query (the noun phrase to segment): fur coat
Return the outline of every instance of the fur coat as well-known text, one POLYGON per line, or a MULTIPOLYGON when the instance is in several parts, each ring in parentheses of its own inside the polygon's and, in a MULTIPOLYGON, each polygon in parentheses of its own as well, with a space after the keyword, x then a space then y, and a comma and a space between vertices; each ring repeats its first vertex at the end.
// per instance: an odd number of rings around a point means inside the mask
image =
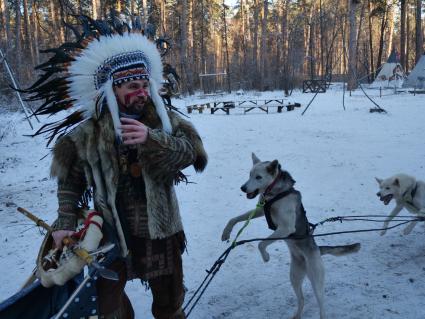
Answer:
MULTIPOLYGON (((170 112, 169 115, 173 129, 172 134, 167 134, 159 128, 148 128, 148 138, 145 143, 136 145, 138 157, 146 189, 148 224, 149 234, 152 239, 160 239, 168 237, 183 230, 178 204, 173 184, 177 174, 186 167, 193 165, 197 172, 203 171, 207 163, 207 157, 201 140, 196 130, 189 122, 170 112)), ((59 139, 55 144, 53 151, 53 160, 51 168, 51 175, 61 181, 66 181, 75 162, 83 163, 84 173, 88 188, 93 187, 95 208, 103 213, 106 222, 115 227, 121 248, 122 255, 126 256, 128 252, 124 233, 115 204, 119 174, 118 156, 114 131, 111 117, 109 113, 104 113, 99 120, 90 119, 76 127, 73 131, 59 139)), ((61 221, 68 224, 73 221, 61 221)), ((62 218, 59 213, 59 224, 62 218)))

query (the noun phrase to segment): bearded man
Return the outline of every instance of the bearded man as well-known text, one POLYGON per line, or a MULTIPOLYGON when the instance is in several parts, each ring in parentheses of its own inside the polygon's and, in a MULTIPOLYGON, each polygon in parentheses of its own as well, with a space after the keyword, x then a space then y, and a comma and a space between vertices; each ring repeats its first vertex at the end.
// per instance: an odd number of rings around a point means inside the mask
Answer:
POLYGON ((76 110, 62 121, 49 124, 40 129, 37 134, 51 132, 51 140, 58 135, 53 151, 52 174, 58 180, 58 217, 53 235, 56 245, 60 247, 64 238, 75 232, 79 203, 87 190, 92 190, 94 208, 102 214, 106 223, 112 228, 120 249, 120 256, 108 267, 118 274, 120 279, 116 282, 100 278, 97 282, 99 312, 102 318, 134 318, 134 311, 124 290, 127 279, 138 278, 149 284, 153 297, 152 312, 155 319, 180 319, 185 317, 182 307, 184 296, 182 261, 181 255, 185 247, 185 237, 174 187, 175 182, 183 177, 181 170, 193 164, 196 171, 203 171, 208 161, 201 139, 192 125, 174 113, 167 112, 158 91, 162 78, 163 68, 160 54, 155 44, 139 32, 115 32, 111 29, 107 32, 104 24, 85 18, 86 36, 80 38, 74 50, 64 45, 54 51, 56 55, 40 67, 47 73, 28 90, 34 98, 45 97, 45 102, 35 114, 51 114, 66 109, 76 110), (51 78, 52 70, 63 69, 63 77, 51 78))

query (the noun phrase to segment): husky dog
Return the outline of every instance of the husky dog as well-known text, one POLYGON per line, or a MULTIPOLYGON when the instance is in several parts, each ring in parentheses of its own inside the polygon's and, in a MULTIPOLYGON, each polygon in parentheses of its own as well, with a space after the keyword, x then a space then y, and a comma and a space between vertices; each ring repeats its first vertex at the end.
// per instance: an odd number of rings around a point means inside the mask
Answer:
MULTIPOLYGON (((276 240, 272 240, 281 237, 290 237, 285 240, 291 254, 290 275, 290 281, 297 297, 298 307, 292 319, 300 319, 304 304, 304 299, 302 291, 302 283, 305 276, 309 278, 319 305, 321 319, 326 319, 324 305, 324 268, 321 255, 328 254, 338 256, 356 252, 360 249, 360 244, 340 246, 317 246, 313 237, 309 236, 311 232, 304 208, 301 199, 301 194, 293 188, 295 182, 287 171, 282 170, 278 160, 262 162, 252 153, 253 166, 248 181, 242 185, 241 190, 246 193, 247 199, 252 199, 261 193, 260 204, 263 200, 265 205, 256 209, 252 219, 265 215, 270 228, 275 231, 268 237, 269 240, 261 241, 258 246, 264 262, 268 262, 270 257, 265 248, 276 240)), ((228 240, 231 232, 236 223, 247 220, 252 210, 230 220, 223 231, 222 240, 228 240)))
MULTIPOLYGON (((421 217, 425 217, 425 182, 417 180, 413 177, 405 174, 398 174, 386 179, 382 179, 376 178, 380 189, 377 195, 384 204, 384 205, 388 205, 393 198, 397 202, 395 207, 387 218, 384 223, 383 228, 387 228, 391 220, 398 215, 401 210, 405 208, 410 212, 418 215, 421 217)), ((418 221, 411 221, 403 231, 405 235, 409 234, 414 228, 418 221)), ((385 234, 387 230, 382 230, 381 235, 385 234)))

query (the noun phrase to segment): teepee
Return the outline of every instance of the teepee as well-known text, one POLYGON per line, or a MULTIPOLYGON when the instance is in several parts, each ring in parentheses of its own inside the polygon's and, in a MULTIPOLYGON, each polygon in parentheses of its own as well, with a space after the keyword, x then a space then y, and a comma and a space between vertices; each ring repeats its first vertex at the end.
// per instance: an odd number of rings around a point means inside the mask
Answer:
POLYGON ((381 68, 378 75, 374 81, 370 86, 372 88, 401 88, 403 84, 405 78, 405 74, 401 65, 399 62, 399 57, 396 51, 394 49, 390 55, 387 61, 381 68))
POLYGON ((403 87, 410 87, 420 89, 425 89, 425 53, 423 54, 419 60, 416 65, 413 69, 408 76, 406 80, 403 84, 403 87))

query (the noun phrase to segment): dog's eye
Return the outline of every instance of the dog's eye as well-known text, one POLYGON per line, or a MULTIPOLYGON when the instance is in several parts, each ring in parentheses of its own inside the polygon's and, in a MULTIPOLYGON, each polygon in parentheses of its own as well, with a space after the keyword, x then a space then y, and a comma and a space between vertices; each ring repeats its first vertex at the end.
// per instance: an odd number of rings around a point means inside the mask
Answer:
POLYGON ((262 176, 256 176, 255 178, 258 180, 262 179, 262 176))
POLYGON ((390 190, 390 187, 387 187, 384 189, 389 190, 390 190))

